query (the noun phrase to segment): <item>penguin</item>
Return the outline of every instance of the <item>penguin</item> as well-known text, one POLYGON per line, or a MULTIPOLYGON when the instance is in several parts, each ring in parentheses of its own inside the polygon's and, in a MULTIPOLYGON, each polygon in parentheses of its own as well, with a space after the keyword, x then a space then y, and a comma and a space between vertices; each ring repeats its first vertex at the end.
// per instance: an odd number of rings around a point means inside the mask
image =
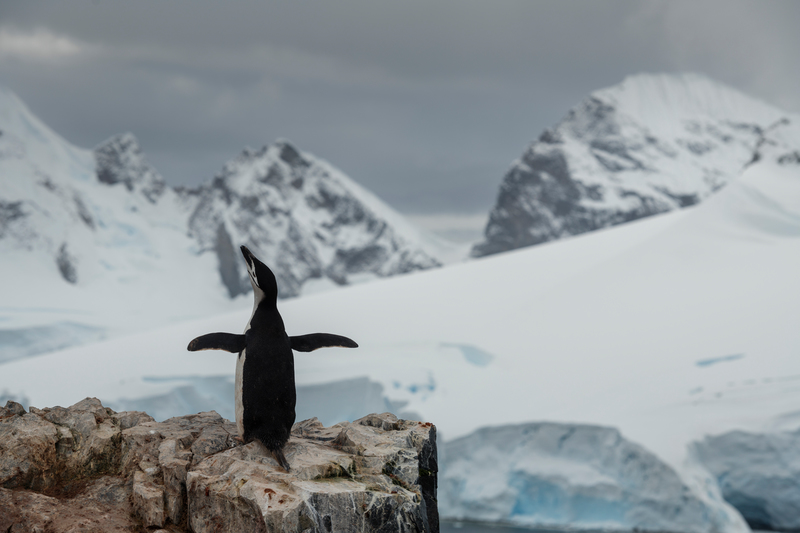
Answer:
POLYGON ((252 254, 246 246, 241 246, 254 294, 254 304, 252 313, 243 334, 211 333, 193 339, 188 346, 188 351, 211 350, 222 350, 238 354, 235 379, 235 405, 236 421, 239 437, 245 443, 259 441, 270 451, 283 469, 289 473, 290 467, 282 449, 288 441, 295 418, 296 395, 293 351, 308 352, 325 347, 359 347, 354 341, 346 337, 324 333, 316 333, 298 336, 288 336, 277 308, 278 289, 276 279, 272 271, 252 254))

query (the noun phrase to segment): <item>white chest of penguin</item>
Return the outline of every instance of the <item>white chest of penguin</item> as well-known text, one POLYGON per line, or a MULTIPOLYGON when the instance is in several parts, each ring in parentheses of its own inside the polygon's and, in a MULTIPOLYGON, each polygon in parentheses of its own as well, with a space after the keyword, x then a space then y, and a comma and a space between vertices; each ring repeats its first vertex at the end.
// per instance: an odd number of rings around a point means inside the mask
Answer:
MULTIPOLYGON (((246 348, 242 350, 237 358, 235 377, 235 412, 237 428, 240 438, 244 439, 244 431, 243 418, 244 414, 243 397, 243 381, 245 358, 246 360, 246 348)), ((251 323, 259 305, 263 299, 264 296, 262 291, 258 290, 254 287, 254 305, 249 319, 244 330, 245 336, 251 328, 251 323)))
POLYGON ((235 412, 237 428, 240 437, 244 439, 243 412, 244 411, 242 398, 243 388, 243 370, 246 357, 246 349, 244 349, 237 358, 235 377, 235 412))

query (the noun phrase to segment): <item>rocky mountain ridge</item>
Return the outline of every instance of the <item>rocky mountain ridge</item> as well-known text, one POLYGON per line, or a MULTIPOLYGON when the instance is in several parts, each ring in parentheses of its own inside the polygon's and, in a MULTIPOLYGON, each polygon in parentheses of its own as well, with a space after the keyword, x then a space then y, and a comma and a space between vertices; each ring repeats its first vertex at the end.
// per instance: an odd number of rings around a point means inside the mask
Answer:
POLYGON ((343 174, 325 162, 299 151, 287 141, 280 140, 257 151, 248 149, 226 164, 211 183, 187 193, 196 196, 197 204, 189 218, 190 233, 199 243, 202 251, 213 250, 218 258, 221 277, 231 297, 250 292, 249 279, 235 243, 249 243, 273 265, 282 296, 297 296, 306 280, 327 279, 338 285, 348 284, 355 276, 385 277, 440 266, 438 261, 421 248, 419 236, 402 224, 393 224, 382 214, 391 212, 390 208, 362 189, 343 174))
POLYGON ((800 117, 787 113, 702 76, 693 74, 642 74, 626 78, 621 84, 594 92, 572 109, 560 123, 542 133, 512 165, 504 178, 485 230, 485 239, 473 247, 472 255, 478 257, 541 243, 693 205, 705 199, 740 175, 746 166, 758 159, 759 150, 766 144, 782 144, 787 155, 800 148, 800 139, 783 135, 800 117))
POLYGON ((137 253, 156 255, 152 242, 163 237, 164 226, 191 237, 189 255, 215 254, 219 275, 231 298, 250 291, 244 271, 229 250, 246 243, 278 273, 283 297, 299 295, 306 281, 326 278, 331 284, 344 285, 360 274, 383 277, 441 265, 422 245, 422 235, 388 207, 332 166, 282 140, 255 151, 248 148, 226 164, 215 178, 195 188, 170 188, 145 157, 135 136, 129 133, 113 136, 89 152, 72 146, 36 118, 15 95, 4 89, 0 94, 0 170, 5 184, 0 195, 0 249, 37 250, 51 255, 64 281, 74 284, 91 277, 92 269, 85 266, 96 261, 89 249, 101 256, 103 248, 120 248, 127 236, 135 236, 134 246, 125 246, 128 261, 137 261, 137 253), (142 221, 119 220, 118 212, 140 213, 142 221), (113 227, 124 235, 98 235, 113 227))

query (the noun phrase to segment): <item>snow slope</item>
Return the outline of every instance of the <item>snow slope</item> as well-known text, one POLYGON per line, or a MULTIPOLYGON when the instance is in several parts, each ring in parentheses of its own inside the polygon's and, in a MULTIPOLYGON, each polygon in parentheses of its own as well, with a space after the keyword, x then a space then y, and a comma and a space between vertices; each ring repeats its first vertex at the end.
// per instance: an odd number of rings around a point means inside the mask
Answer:
POLYGON ((0 265, 2 300, 0 304, 0 361, 115 335, 233 307, 222 291, 212 258, 198 257, 196 244, 186 235, 187 210, 177 194, 164 186, 163 178, 145 162, 134 136, 128 134, 111 138, 93 152, 72 146, 35 117, 15 95, 0 87, 0 265), (193 290, 198 286, 211 288, 201 292, 193 290))
POLYGON ((763 144, 783 140, 795 149, 800 149, 800 138, 784 136, 788 119, 798 121, 796 117, 698 74, 640 74, 627 77, 621 84, 594 92, 572 109, 560 123, 544 132, 511 167, 504 178, 485 230, 485 239, 473 248, 473 255, 482 256, 540 243, 692 205, 702 201, 740 175, 745 166, 757 158, 763 144))

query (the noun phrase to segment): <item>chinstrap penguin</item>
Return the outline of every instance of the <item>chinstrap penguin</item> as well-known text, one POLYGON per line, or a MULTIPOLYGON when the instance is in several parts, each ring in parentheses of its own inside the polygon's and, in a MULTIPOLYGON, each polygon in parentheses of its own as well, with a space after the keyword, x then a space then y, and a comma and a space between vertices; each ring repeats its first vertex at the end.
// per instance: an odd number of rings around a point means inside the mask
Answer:
POLYGON ((260 441, 274 456, 280 465, 288 472, 291 468, 282 450, 289 439, 291 428, 295 420, 296 392, 295 387, 293 351, 309 352, 319 348, 336 346, 353 348, 358 346, 352 339, 338 335, 319 333, 291 337, 287 335, 283 321, 276 306, 278 292, 276 279, 272 271, 252 254, 245 246, 241 246, 254 294, 254 305, 252 313, 243 334, 219 333, 206 334, 192 340, 187 347, 189 351, 216 349, 239 354, 236 367, 235 396, 235 409, 238 432, 243 442, 260 441))

